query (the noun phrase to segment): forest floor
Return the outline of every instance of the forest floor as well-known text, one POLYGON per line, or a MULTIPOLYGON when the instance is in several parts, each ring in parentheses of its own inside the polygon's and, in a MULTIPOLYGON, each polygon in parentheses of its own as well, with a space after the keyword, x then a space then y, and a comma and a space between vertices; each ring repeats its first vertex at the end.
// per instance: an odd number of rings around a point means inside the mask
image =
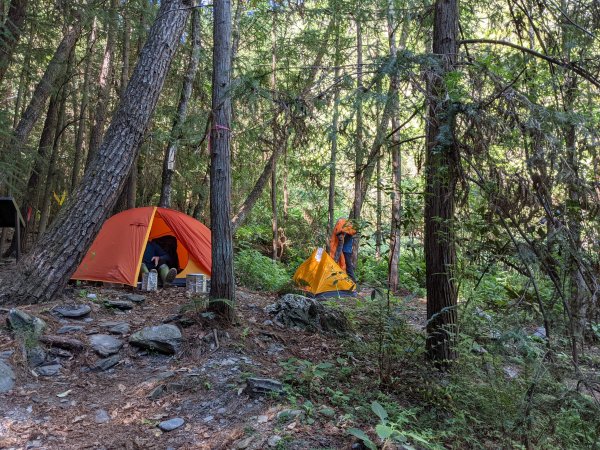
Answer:
MULTIPOLYGON (((323 414, 302 410, 286 396, 248 396, 245 389, 247 377, 260 377, 283 381, 286 361, 292 358, 317 363, 335 359, 343 353, 344 339, 330 335, 280 328, 263 309, 278 298, 238 288, 237 322, 232 326, 226 326, 216 318, 203 317, 181 288, 171 288, 145 295, 145 300, 128 311, 105 307, 104 300, 118 299, 132 291, 127 289, 85 286, 71 289, 57 302, 19 308, 31 315, 42 318, 48 325, 45 335, 55 335, 60 326, 73 325, 83 327, 63 336, 77 339, 86 345, 82 351, 65 353, 57 358, 61 365, 58 375, 40 376, 27 364, 23 348, 7 327, 0 328, 0 357, 10 364, 16 373, 16 384, 12 391, 0 395, 0 449, 227 449, 336 449, 349 448, 355 440, 345 431, 348 426, 332 405, 319 405, 323 414), (171 321, 182 329, 183 341, 181 351, 171 356, 141 350, 128 344, 127 336, 144 327, 171 321), (105 371, 94 371, 90 369, 99 358, 87 344, 90 335, 103 332, 102 324, 107 321, 128 323, 130 329, 118 338, 124 342, 117 365, 105 371), (85 320, 59 318, 51 311, 57 304, 88 304, 92 310, 85 320), (162 432, 156 425, 172 418, 184 419, 184 425, 172 431, 162 432)), ((422 328, 425 318, 425 300, 414 298, 409 300, 404 311, 407 322, 416 328, 422 328)), ((361 298, 339 301, 343 309, 361 298)), ((8 310, 0 310, 0 320, 4 323, 8 310)))

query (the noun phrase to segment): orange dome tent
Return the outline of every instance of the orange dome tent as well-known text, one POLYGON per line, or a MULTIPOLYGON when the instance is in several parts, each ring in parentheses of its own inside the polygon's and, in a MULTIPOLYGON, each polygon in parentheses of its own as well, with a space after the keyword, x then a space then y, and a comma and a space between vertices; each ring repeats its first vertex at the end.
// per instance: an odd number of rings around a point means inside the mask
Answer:
POLYGON ((294 275, 293 279, 301 289, 317 297, 338 296, 344 296, 353 295, 356 288, 355 283, 350 279, 346 273, 322 248, 317 248, 305 262, 300 265, 294 275))
POLYGON ((211 276, 211 232, 207 227, 190 216, 174 210, 156 207, 143 207, 127 210, 113 216, 106 221, 71 279, 117 283, 136 286, 146 244, 150 240, 166 236, 173 236, 177 241, 177 253, 180 271, 176 278, 183 278, 190 273, 201 273, 211 276))

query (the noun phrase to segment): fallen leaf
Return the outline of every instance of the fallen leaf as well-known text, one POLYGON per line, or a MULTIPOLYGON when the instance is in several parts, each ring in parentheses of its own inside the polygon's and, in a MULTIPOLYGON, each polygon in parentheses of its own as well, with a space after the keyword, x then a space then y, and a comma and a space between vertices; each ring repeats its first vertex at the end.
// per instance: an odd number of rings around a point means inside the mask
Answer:
POLYGON ((66 391, 58 394, 56 396, 60 398, 63 398, 69 395, 72 391, 72 389, 70 389, 66 391))

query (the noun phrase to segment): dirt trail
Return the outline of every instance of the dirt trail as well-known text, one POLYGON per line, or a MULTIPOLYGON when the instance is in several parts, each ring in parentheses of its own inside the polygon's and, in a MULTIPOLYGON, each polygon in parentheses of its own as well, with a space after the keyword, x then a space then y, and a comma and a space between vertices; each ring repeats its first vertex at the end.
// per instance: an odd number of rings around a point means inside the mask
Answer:
MULTIPOLYGON (((45 334, 54 334, 65 325, 82 326, 83 330, 64 335, 84 342, 87 349, 68 358, 57 357, 62 367, 58 376, 38 376, 28 365, 8 328, 0 328, 0 354, 15 370, 17 377, 15 389, 0 396, 0 449, 86 449, 244 449, 281 448, 292 449, 325 448, 335 449, 349 448, 352 441, 333 418, 319 418, 310 427, 299 417, 292 420, 276 417, 281 410, 290 407, 285 397, 270 396, 251 398, 243 391, 249 376, 279 379, 282 374, 281 362, 293 357, 315 361, 334 357, 342 344, 333 337, 277 328, 269 319, 263 308, 277 298, 254 294, 240 288, 238 294, 238 324, 225 328, 215 319, 189 311, 184 317, 198 320, 171 322, 181 327, 184 343, 180 352, 173 356, 143 351, 127 343, 130 334, 146 326, 157 325, 177 317, 183 305, 190 305, 182 289, 172 288, 149 295, 129 312, 105 307, 103 301, 122 297, 126 290, 89 288, 87 292, 73 291, 59 302, 21 308, 25 311, 46 321, 49 327, 45 334), (89 370, 100 359, 88 345, 89 335, 105 332, 99 325, 105 321, 126 322, 131 330, 119 338, 126 342, 120 352, 121 362, 103 373, 89 370), (51 309, 56 305, 65 303, 88 304, 92 309, 87 321, 62 319, 52 314, 51 309), (183 418, 184 426, 169 432, 160 432, 157 423, 174 418, 183 418), (85 294, 96 294, 96 299, 87 298, 85 294)), ((5 311, 0 313, 2 324, 6 315, 5 311)))

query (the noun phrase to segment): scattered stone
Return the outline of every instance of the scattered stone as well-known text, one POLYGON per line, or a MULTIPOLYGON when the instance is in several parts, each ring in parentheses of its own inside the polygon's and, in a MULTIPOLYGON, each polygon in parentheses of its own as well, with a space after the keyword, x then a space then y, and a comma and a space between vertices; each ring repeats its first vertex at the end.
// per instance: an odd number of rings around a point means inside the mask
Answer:
POLYGON ((42 335, 47 326, 44 320, 28 314, 18 309, 12 309, 8 312, 7 321, 8 326, 16 333, 20 333, 33 334, 34 337, 38 337, 42 335))
POLYGON ((27 352, 27 360, 30 368, 34 368, 40 366, 45 362, 46 358, 46 352, 41 346, 37 345, 37 346, 27 349, 26 354, 27 352))
POLYGON ((218 414, 224 414, 227 410, 226 408, 222 407, 223 408, 219 408, 217 411, 218 414))
POLYGON ((247 378, 247 387, 245 388, 245 392, 252 397, 271 394, 272 393, 282 395, 283 393, 283 384, 275 380, 263 378, 247 378))
POLYGON ((0 359, 7 359, 11 357, 14 353, 14 350, 8 350, 0 352, 0 359))
POLYGON ((0 393, 7 392, 11 390, 14 385, 15 381, 15 375, 12 369, 8 364, 1 360, 0 361, 0 393))
POLYGON ((95 299, 97 298, 97 294, 93 293, 88 293, 86 297, 91 299, 95 299))
POLYGON ((201 313, 201 317, 202 317, 209 320, 214 320, 216 317, 216 313, 215 313, 211 311, 209 311, 201 313))
POLYGON ((48 352, 49 355, 62 358, 67 358, 69 359, 73 358, 73 354, 70 352, 66 350, 58 348, 51 348, 48 352))
POLYGON ((55 376, 59 374, 62 367, 60 364, 52 364, 50 365, 43 366, 35 368, 35 372, 40 376, 55 376))
POLYGON ((48 336, 41 336, 40 341, 48 345, 74 351, 81 351, 85 347, 83 343, 77 339, 64 337, 62 336, 46 335, 48 336))
POLYGON ((286 294, 275 303, 266 307, 265 311, 274 317, 274 322, 288 328, 292 328, 297 327, 302 330, 338 333, 343 333, 349 330, 349 322, 345 316, 341 311, 325 306, 315 299, 310 298, 295 294, 286 294))
POLYGON ((97 334, 89 337, 90 344, 93 350, 97 352, 101 356, 106 357, 116 353, 121 349, 123 345, 122 341, 110 335, 97 334))
POLYGON ((511 366, 505 366, 503 369, 503 370, 505 374, 509 379, 513 379, 517 377, 519 375, 520 371, 518 368, 511 366))
POLYGON ((277 435, 274 435, 269 438, 267 442, 270 448, 271 447, 277 447, 278 443, 282 440, 282 437, 277 435))
POLYGON ((84 304, 80 304, 78 305, 66 305, 58 306, 52 309, 52 312, 59 315, 63 317, 72 318, 81 318, 87 315, 91 312, 91 306, 84 304))
POLYGON ((127 294, 121 297, 125 299, 125 300, 136 303, 141 303, 145 301, 145 299, 146 299, 144 295, 136 294, 127 294))
POLYGON ((158 426, 162 431, 167 432, 174 430, 182 426, 185 422, 183 419, 179 418, 174 418, 169 420, 161 422, 160 422, 158 426))
POLYGON ((207 423, 213 420, 214 420, 214 416, 210 415, 208 416, 207 416, 203 418, 203 422, 207 423))
POLYGON ((113 367, 119 363, 121 359, 119 355, 113 355, 106 358, 99 359, 89 368, 94 371, 105 371, 113 367))
POLYGON ((106 411, 102 409, 98 409, 95 414, 94 421, 99 424, 101 424, 109 422, 110 418, 110 417, 106 411))
POLYGON ((80 332, 84 330, 84 326, 74 325, 68 325, 61 327, 57 332, 57 334, 67 334, 80 332))
POLYGON ((130 325, 126 322, 114 322, 108 321, 106 322, 100 322, 100 327, 107 329, 108 333, 123 335, 129 333, 130 329, 130 325))
POLYGON ((169 354, 174 354, 179 350, 182 340, 182 336, 180 331, 176 326, 168 324, 154 326, 144 328, 130 336, 129 341, 132 345, 169 354))
POLYGON ((264 327, 265 326, 271 326, 273 325, 273 321, 268 319, 263 322, 264 327))
POLYGON ((269 419, 267 415, 259 415, 257 419, 257 423, 260 424, 266 423, 270 420, 269 419))
POLYGON ((89 323, 93 322, 94 319, 90 317, 88 317, 82 320, 84 321, 82 322, 89 323))
POLYGON ((109 308, 115 308, 124 311, 133 309, 134 305, 132 302, 123 300, 106 300, 104 303, 105 306, 109 308))
POLYGON ((237 441, 237 443, 235 445, 235 449, 239 450, 243 450, 249 447, 252 442, 254 438, 253 435, 242 440, 237 441))
POLYGON ((298 417, 303 417, 305 413, 301 410, 298 410, 287 409, 280 411, 277 415, 277 419, 283 421, 287 421, 292 420, 298 417))

